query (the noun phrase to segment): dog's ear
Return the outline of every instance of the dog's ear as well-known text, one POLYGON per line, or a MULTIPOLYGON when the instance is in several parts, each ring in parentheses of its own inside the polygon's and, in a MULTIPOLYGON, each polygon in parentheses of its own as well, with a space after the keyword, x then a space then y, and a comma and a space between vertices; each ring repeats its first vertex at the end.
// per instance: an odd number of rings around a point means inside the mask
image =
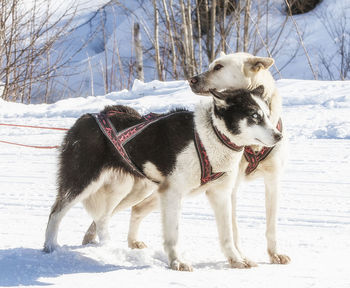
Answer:
POLYGON ((226 100, 225 102, 226 96, 222 93, 220 92, 215 89, 209 89, 209 91, 213 96, 214 102, 216 106, 221 107, 227 106, 226 105, 226 100))
POLYGON ((223 51, 220 52, 220 57, 226 56, 226 53, 223 51))
POLYGON ((274 63, 274 59, 269 57, 252 57, 247 60, 246 65, 248 65, 249 70, 256 72, 260 71, 262 69, 269 69, 274 63))
POLYGON ((260 97, 262 97, 264 93, 264 87, 265 86, 261 85, 259 86, 253 90, 252 89, 251 93, 260 97))

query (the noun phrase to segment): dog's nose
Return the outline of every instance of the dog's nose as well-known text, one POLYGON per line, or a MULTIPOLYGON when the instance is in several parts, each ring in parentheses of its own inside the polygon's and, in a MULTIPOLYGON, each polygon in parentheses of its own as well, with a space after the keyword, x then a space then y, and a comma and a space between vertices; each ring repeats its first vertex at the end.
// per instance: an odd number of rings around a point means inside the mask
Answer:
POLYGON ((280 141, 283 137, 282 133, 276 133, 274 136, 274 138, 276 142, 280 141))
POLYGON ((199 80, 197 76, 193 76, 195 77, 190 78, 189 82, 191 83, 189 84, 194 84, 198 83, 199 80))

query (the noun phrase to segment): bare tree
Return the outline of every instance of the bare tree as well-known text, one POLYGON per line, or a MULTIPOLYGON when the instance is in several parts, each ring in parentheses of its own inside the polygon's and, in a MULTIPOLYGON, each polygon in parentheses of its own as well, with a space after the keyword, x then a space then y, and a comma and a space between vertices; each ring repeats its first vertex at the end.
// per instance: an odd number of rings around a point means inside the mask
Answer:
POLYGON ((212 0, 211 15, 211 21, 210 42, 210 62, 212 62, 215 58, 215 43, 216 21, 216 7, 217 5, 216 0, 212 0))
POLYGON ((289 0, 285 0, 285 3, 288 8, 289 14, 292 20, 296 30, 300 43, 304 50, 305 55, 307 59, 310 69, 313 75, 314 79, 317 79, 317 75, 315 71, 311 62, 311 60, 302 38, 299 28, 293 16, 292 17, 292 12, 291 7, 288 1, 289 0))
POLYGON ((182 25, 181 23, 182 29, 183 37, 183 41, 184 61, 184 67, 183 65, 185 77, 188 78, 192 73, 191 69, 192 69, 191 65, 190 54, 189 44, 188 29, 187 19, 186 14, 184 0, 179 0, 181 11, 182 25))
POLYGON ((322 65, 325 69, 327 73, 330 80, 340 79, 342 80, 346 80, 350 79, 350 30, 349 26, 350 22, 350 17, 346 11, 350 9, 350 5, 347 7, 343 7, 341 15, 334 16, 331 12, 327 11, 322 13, 318 15, 327 32, 330 41, 334 44, 336 53, 327 56, 326 53, 328 51, 320 51, 319 56, 322 65))
POLYGON ((189 45, 188 49, 189 51, 190 71, 190 76, 193 76, 196 72, 197 74, 197 64, 196 66, 194 47, 193 32, 191 12, 191 0, 188 0, 187 5, 187 17, 186 21, 188 34, 188 41, 189 45))
POLYGON ((144 81, 143 61, 143 55, 142 48, 140 31, 140 27, 139 23, 134 23, 134 39, 135 47, 136 61, 136 65, 137 79, 141 80, 139 81, 144 81))
POLYGON ((251 0, 246 0, 245 4, 244 13, 244 36, 243 47, 243 51, 246 52, 248 51, 249 37, 249 30, 250 14, 251 4, 251 0))
POLYGON ((171 45, 172 61, 172 67, 173 75, 175 79, 178 79, 177 68, 177 56, 173 34, 173 30, 171 26, 171 22, 169 14, 167 5, 166 0, 162 0, 164 12, 165 12, 167 29, 169 32, 169 37, 171 45))
POLYGON ((201 28, 200 11, 199 0, 196 0, 196 9, 197 23, 198 35, 198 39, 199 61, 199 73, 202 73, 203 60, 202 45, 202 37, 201 28))
POLYGON ((69 27, 76 11, 75 7, 70 7, 60 15, 53 17, 53 13, 50 8, 50 2, 41 2, 34 0, 32 9, 26 10, 22 9, 22 3, 18 0, 1 0, 0 21, 0 81, 2 81, 3 89, 2 98, 6 100, 26 102, 30 102, 34 85, 44 87, 43 92, 43 100, 48 101, 50 86, 50 82, 58 68, 66 64, 62 62, 63 52, 53 54, 52 50, 57 41, 70 31, 69 27), (39 10, 41 13, 40 18, 39 16, 39 10))
POLYGON ((236 31, 236 51, 239 52, 241 51, 241 32, 240 34, 241 28, 241 19, 240 21, 241 15, 241 0, 237 0, 237 5, 235 13, 236 31))
POLYGON ((153 0, 154 14, 154 42, 155 54, 155 58, 158 76, 158 79, 162 81, 163 79, 162 67, 160 58, 159 43, 159 14, 157 4, 157 0, 153 0))

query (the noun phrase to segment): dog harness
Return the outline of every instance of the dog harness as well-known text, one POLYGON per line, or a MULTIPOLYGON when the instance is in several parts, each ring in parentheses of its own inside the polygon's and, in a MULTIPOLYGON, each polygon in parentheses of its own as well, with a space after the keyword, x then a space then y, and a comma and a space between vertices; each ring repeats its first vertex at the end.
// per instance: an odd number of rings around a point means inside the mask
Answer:
MULTIPOLYGON (((274 146, 270 147, 264 147, 257 153, 256 154, 252 148, 253 147, 247 146, 244 149, 244 154, 245 158, 248 162, 248 165, 245 171, 246 175, 248 175, 256 169, 261 161, 263 161, 270 153, 273 150, 274 146)), ((277 128, 281 133, 282 131, 282 122, 281 118, 280 118, 277 124, 277 128)))
MULTIPOLYGON (((150 125, 158 121, 176 113, 182 113, 180 112, 175 112, 165 115, 161 115, 153 113, 150 113, 144 116, 142 122, 119 132, 118 133, 109 118, 117 113, 123 113, 125 112, 113 111, 106 113, 91 113, 90 115, 95 119, 98 124, 100 129, 113 145, 127 165, 139 176, 149 178, 137 167, 128 154, 124 146, 137 135, 150 125)), ((212 173, 212 167, 203 144, 199 137, 198 133, 194 130, 194 141, 200 162, 201 170, 201 186, 209 182, 217 179, 222 176, 225 172, 212 173)), ((151 179, 152 182, 159 183, 151 179)), ((222 136, 227 138, 226 136, 222 136)))
POLYGON ((148 114, 142 117, 144 121, 131 127, 125 129, 119 132, 117 132, 114 126, 110 120, 108 116, 112 116, 117 113, 123 113, 125 112, 114 111, 110 111, 107 113, 91 113, 90 115, 94 117, 104 135, 108 138, 120 155, 125 162, 138 176, 143 177, 147 177, 135 164, 131 159, 126 151, 124 146, 137 135, 139 134, 147 127, 151 124, 161 119, 165 118, 170 115, 163 116, 153 113, 148 114))
POLYGON ((197 151, 200 162, 201 170, 201 185, 203 185, 209 182, 217 179, 224 175, 224 172, 212 173, 212 167, 209 160, 207 153, 202 142, 199 137, 198 133, 196 131, 194 134, 195 144, 195 146, 197 151))

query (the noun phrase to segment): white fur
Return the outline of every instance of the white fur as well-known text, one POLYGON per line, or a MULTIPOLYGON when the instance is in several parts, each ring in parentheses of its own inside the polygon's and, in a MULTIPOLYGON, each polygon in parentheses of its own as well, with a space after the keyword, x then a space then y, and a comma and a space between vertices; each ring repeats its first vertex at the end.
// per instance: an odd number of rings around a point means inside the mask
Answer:
POLYGON ((159 182, 163 181, 165 177, 162 174, 153 163, 148 161, 143 166, 143 170, 146 175, 148 175, 149 178, 155 181, 159 182))
MULTIPOLYGON (((45 239, 44 250, 48 252, 52 251, 58 246, 57 241, 57 236, 60 223, 66 212, 78 202, 82 202, 86 210, 91 216, 96 224, 95 228, 101 243, 109 241, 108 223, 111 217, 118 206, 125 207, 129 207, 138 203, 147 197, 154 189, 155 184, 146 179, 144 180, 137 179, 130 174, 127 174, 117 170, 111 169, 107 169, 102 171, 98 179, 92 182, 73 200, 69 201, 65 201, 61 199, 56 200, 56 203, 61 203, 62 209, 59 209, 50 215, 49 221, 47 227, 45 239)), ((69 195, 69 190, 66 194, 69 195)))
POLYGON ((245 89, 249 87, 256 87, 260 85, 264 85, 265 91, 265 95, 272 95, 275 89, 274 80, 270 72, 266 69, 259 70, 258 73, 254 72, 249 69, 250 65, 249 62, 253 60, 257 61, 267 59, 271 59, 273 64, 273 59, 271 58, 256 57, 248 53, 241 52, 239 53, 229 54, 227 55, 223 54, 209 65, 208 71, 213 71, 215 65, 220 64, 224 66, 222 69, 211 74, 202 93, 208 95, 209 89, 214 88, 220 91, 228 89, 245 89))
MULTIPOLYGON (((118 177, 113 175, 119 173, 107 170, 102 172, 98 179, 92 182, 72 201, 65 201, 61 199, 57 199, 54 205, 58 203, 63 207, 56 212, 51 214, 49 220, 46 231, 44 247, 44 250, 48 252, 53 251, 58 246, 57 239, 58 230, 62 219, 69 209, 79 202, 86 204, 86 210, 91 214, 94 219, 101 220, 104 215, 108 214, 108 209, 107 205, 115 207, 115 203, 110 203, 106 202, 108 198, 108 194, 105 193, 104 185, 111 185, 114 178, 118 177)), ((102 239, 107 241, 108 234, 105 229, 99 229, 102 239)), ((66 191, 66 197, 69 198, 69 191, 66 191)), ((103 220, 100 226, 105 227, 103 220)))

